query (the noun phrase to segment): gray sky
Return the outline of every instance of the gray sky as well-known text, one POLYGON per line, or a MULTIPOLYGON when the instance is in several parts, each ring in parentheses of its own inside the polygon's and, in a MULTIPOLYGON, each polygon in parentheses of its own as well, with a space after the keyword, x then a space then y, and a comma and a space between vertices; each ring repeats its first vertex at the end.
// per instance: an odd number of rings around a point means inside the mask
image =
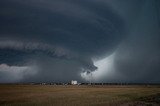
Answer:
POLYGON ((160 36, 160 2, 157 0, 106 0, 49 0, 29 0, 25 1, 19 0, 1 0, 0 3, 0 74, 0 82, 40 82, 44 81, 51 82, 61 81, 66 82, 71 80, 86 81, 92 80, 95 82, 150 82, 159 83, 160 81, 160 36))

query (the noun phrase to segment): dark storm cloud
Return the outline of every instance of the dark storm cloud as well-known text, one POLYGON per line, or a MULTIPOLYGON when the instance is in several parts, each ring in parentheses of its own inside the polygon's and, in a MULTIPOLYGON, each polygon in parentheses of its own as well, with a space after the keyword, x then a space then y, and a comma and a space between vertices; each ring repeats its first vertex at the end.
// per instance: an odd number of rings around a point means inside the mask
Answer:
POLYGON ((126 26, 125 30, 126 28, 127 35, 118 46, 112 55, 109 56, 99 61, 95 61, 95 66, 97 63, 98 69, 99 67, 98 72, 94 72, 92 73, 97 82, 137 82, 144 83, 142 82, 149 83, 159 83, 160 81, 160 45, 160 1, 158 0, 106 0, 100 0, 105 3, 106 3, 112 7, 112 9, 116 10, 119 15, 125 20, 126 26))
MULTIPOLYGON (((0 82, 15 82, 20 81, 24 82, 33 81, 68 81, 73 79, 78 80, 82 80, 81 75, 82 71, 88 71, 87 73, 93 72, 93 78, 95 75, 93 71, 98 70, 98 71, 103 69, 102 77, 94 81, 113 82, 160 82, 160 46, 160 1, 158 0, 103 0, 29 0, 25 1, 19 0, 1 0, 0 3, 0 74, 0 82), (98 64, 91 59, 102 59, 101 63, 105 65, 98 64), (103 59, 105 56, 108 60, 103 59), (96 63, 98 67, 94 65, 96 63)), ((98 76, 98 72, 96 72, 98 76)))
POLYGON ((67 0, 69 1, 61 0, 29 0, 25 1, 17 0, 1 0, 0 3, 0 52, 0 59, 1 64, 4 63, 14 67, 14 65, 22 65, 22 67, 26 65, 30 65, 35 64, 38 68, 38 72, 33 78, 27 77, 25 81, 48 81, 57 80, 61 81, 75 79, 80 79, 79 73, 83 69, 90 71, 93 71, 98 68, 93 64, 92 58, 97 58, 111 54, 116 48, 125 35, 125 24, 122 18, 106 4, 97 0, 91 1, 87 0, 79 1, 67 0))
POLYGON ((140 0, 141 3, 139 5, 137 9, 137 1, 132 1, 132 4, 126 3, 128 4, 122 3, 117 6, 116 4, 116 8, 120 8, 119 10, 123 15, 126 19, 126 23, 128 24, 128 28, 129 30, 128 35, 119 46, 115 53, 116 53, 115 57, 114 58, 114 67, 116 68, 117 74, 117 75, 120 74, 121 76, 115 78, 116 80, 126 82, 154 82, 159 83, 160 81, 160 65, 159 67, 160 61, 160 22, 159 24, 160 18, 160 2, 157 0, 151 0, 153 1, 147 0, 140 0), (129 7, 129 10, 124 10, 129 7), (132 12, 129 15, 128 11, 132 12))
POLYGON ((124 26, 121 18, 113 12, 105 5, 103 5, 97 2, 93 2, 81 1, 77 2, 69 1, 68 2, 64 1, 42 1, 28 1, 24 2, 18 0, 14 1, 10 1, 8 4, 8 1, 2 1, 1 6, 2 10, 1 15, 2 15, 1 19, 3 24, 1 24, 1 36, 13 36, 13 34, 16 34, 16 38, 21 38, 41 40, 45 42, 66 47, 69 49, 74 49, 74 51, 86 53, 92 56, 94 55, 103 53, 103 51, 107 51, 118 43, 122 35, 122 30, 124 26), (96 50, 99 49, 99 52, 96 50), (107 48, 105 49, 102 48, 107 48))

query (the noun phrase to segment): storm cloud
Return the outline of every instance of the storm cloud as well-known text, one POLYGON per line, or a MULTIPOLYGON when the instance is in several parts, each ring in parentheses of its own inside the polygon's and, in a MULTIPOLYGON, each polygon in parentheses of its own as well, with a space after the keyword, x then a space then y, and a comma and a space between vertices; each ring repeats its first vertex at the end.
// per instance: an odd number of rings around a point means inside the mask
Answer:
MULTIPOLYGON (((160 7, 160 2, 157 0, 149 1, 151 0, 131 0, 127 1, 123 0, 124 1, 122 1, 115 0, 106 2, 113 6, 113 8, 117 10, 120 15, 124 18, 126 23, 127 23, 127 35, 123 40, 118 46, 116 50, 114 52, 112 57, 105 57, 107 58, 105 59, 110 58, 104 62, 108 62, 105 64, 111 64, 110 66, 103 69, 104 66, 99 68, 99 71, 103 72, 101 76, 98 78, 101 83, 101 81, 118 82, 132 82, 153 83, 159 83, 160 81, 160 65, 159 67, 160 61, 160 46, 159 48, 160 42, 160 16, 160 10, 159 5, 160 7), (110 60, 109 62, 107 61, 110 60)), ((97 72, 93 75, 95 76, 100 73, 97 72)), ((101 61, 98 62, 103 64, 101 61)))
POLYGON ((160 81, 159 76, 159 59, 160 55, 159 48, 160 39, 159 34, 160 21, 159 16, 160 9, 159 8, 159 1, 155 0, 151 1, 147 0, 140 0, 130 1, 124 0, 120 2, 117 0, 110 1, 100 0, 92 0, 94 1, 86 0, 44 0, 29 0, 25 1, 17 0, 0 0, 0 7, 0 62, 1 66, 14 67, 19 67, 18 71, 22 70, 21 73, 23 73, 23 67, 37 67, 35 68, 30 68, 28 73, 36 72, 37 73, 25 75, 25 77, 21 74, 22 78, 12 79, 4 79, 11 70, 15 70, 15 68, 6 68, 7 72, 1 71, 1 82, 12 82, 16 81, 27 82, 37 81, 35 82, 45 81, 49 82, 56 81, 69 81, 73 79, 81 81, 85 79, 90 81, 89 75, 93 74, 93 79, 95 82, 100 81, 132 81, 140 82, 150 81, 156 82, 160 81), (111 69, 110 73, 106 73, 111 69))

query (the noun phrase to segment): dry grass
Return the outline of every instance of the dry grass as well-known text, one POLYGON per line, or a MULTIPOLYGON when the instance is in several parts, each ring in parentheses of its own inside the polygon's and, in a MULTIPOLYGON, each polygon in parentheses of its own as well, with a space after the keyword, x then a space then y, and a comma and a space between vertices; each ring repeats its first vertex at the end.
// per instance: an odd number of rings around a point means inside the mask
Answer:
POLYGON ((103 106, 114 105, 112 106, 118 105, 116 106, 123 105, 121 106, 133 105, 138 104, 146 106, 151 105, 160 105, 159 102, 151 101, 149 100, 152 96, 158 101, 160 100, 159 93, 160 95, 160 87, 158 86, 64 86, 44 85, 0 85, 0 105, 9 106, 22 106, 20 105, 27 106, 38 106, 36 105, 45 106, 103 106), (156 95, 156 97, 153 96, 156 95))

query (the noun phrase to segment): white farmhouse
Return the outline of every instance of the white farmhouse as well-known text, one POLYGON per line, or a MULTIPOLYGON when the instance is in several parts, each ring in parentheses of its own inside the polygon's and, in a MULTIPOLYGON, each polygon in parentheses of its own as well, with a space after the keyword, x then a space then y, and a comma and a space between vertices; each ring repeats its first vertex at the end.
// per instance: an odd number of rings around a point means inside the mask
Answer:
POLYGON ((78 84, 76 80, 72 80, 71 83, 71 85, 77 85, 78 84))

